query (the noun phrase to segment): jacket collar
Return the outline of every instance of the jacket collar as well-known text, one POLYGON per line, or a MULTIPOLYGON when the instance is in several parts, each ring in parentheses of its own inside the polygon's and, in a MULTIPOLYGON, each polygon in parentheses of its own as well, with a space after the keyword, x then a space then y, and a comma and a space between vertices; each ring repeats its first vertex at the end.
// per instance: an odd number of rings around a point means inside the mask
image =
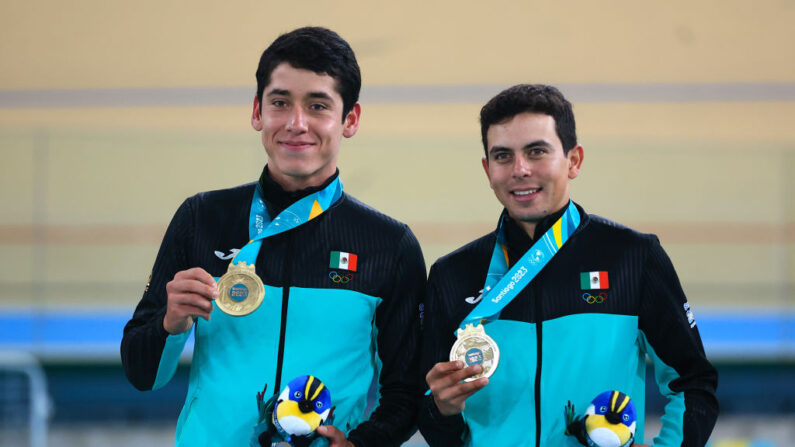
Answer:
POLYGON ((263 191, 263 196, 267 211, 272 218, 280 213, 292 204, 300 199, 325 188, 339 176, 339 168, 322 185, 295 191, 285 191, 270 175, 266 165, 259 179, 259 183, 263 191))
MULTIPOLYGON (((508 252, 511 266, 532 246, 535 241, 539 240, 564 213, 568 206, 568 202, 563 208, 541 219, 536 225, 532 239, 516 221, 509 216, 508 212, 504 208, 500 218, 508 247, 508 252)), ((581 221, 580 226, 577 231, 587 223, 587 216, 582 207, 575 203, 575 206, 580 214, 581 221)))

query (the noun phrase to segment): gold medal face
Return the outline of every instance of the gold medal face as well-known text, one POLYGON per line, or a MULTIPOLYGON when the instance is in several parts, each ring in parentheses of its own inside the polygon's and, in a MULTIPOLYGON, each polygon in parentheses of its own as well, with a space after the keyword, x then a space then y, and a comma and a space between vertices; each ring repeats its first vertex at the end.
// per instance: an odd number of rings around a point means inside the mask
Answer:
POLYGON ((456 333, 458 338, 454 344, 450 352, 450 361, 461 360, 467 367, 476 364, 480 364, 484 370, 480 373, 464 380, 467 382, 472 381, 482 377, 489 377, 493 374, 497 367, 499 362, 499 349, 495 341, 485 333, 482 323, 476 327, 471 324, 467 324, 464 329, 459 329, 456 333))
POLYGON ((257 276, 254 265, 247 265, 244 261, 237 264, 230 263, 228 270, 218 281, 218 285, 219 295, 215 301, 217 305, 223 312, 232 316, 244 316, 250 314, 259 307, 264 298, 264 286, 262 280, 257 276))

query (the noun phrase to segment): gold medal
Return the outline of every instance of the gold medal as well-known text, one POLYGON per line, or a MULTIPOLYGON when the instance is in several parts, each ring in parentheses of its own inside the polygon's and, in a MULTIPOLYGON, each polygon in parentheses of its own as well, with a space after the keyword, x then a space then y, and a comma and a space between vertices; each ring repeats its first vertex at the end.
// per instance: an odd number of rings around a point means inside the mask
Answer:
POLYGON ((215 301, 219 309, 228 314, 234 316, 244 316, 250 314, 259 307, 264 298, 264 286, 262 281, 256 273, 254 265, 247 265, 244 261, 237 264, 230 263, 228 270, 218 281, 219 294, 215 301))
POLYGON ((497 367, 499 362, 499 349, 495 341, 485 333, 483 324, 476 326, 472 324, 468 324, 462 329, 458 329, 457 334, 457 339, 450 352, 450 361, 460 360, 467 366, 479 364, 483 367, 482 372, 464 380, 467 382, 475 380, 481 377, 489 377, 493 374, 497 367))

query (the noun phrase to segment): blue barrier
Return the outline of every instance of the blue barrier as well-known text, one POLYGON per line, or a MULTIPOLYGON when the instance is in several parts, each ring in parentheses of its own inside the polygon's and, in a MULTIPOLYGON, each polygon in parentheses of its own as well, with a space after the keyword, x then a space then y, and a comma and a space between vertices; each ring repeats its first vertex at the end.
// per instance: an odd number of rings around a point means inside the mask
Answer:
MULTIPOLYGON (((10 312, 0 313, 0 350, 19 350, 33 353, 43 360, 108 360, 119 359, 119 352, 123 329, 132 314, 117 311, 93 312, 10 312)), ((186 347, 185 355, 189 357, 193 347, 192 336, 186 347)))
POLYGON ((707 353, 710 358, 723 359, 730 359, 734 358, 743 359, 753 358, 764 359, 795 359, 795 312, 782 311, 778 312, 758 313, 721 312, 707 313, 703 315, 696 315, 696 321, 707 353))

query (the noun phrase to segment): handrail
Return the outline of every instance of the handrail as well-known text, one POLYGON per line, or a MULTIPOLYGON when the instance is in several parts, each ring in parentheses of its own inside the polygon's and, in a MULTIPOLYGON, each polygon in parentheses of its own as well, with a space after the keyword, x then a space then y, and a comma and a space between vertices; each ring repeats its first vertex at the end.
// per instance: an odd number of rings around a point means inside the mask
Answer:
POLYGON ((46 377, 42 368, 35 356, 27 352, 19 351, 0 351, 0 370, 16 372, 26 375, 30 383, 30 447, 45 447, 47 443, 47 422, 49 415, 49 403, 46 377))

